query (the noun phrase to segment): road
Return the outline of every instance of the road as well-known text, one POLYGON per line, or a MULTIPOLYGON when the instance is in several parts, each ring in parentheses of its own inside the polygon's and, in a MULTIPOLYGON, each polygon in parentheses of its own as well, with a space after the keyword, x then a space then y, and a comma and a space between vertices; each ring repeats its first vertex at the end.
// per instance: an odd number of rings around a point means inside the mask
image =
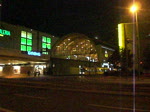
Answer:
MULTIPOLYGON (((132 92, 132 85, 121 84, 113 83, 115 84, 109 83, 100 83, 92 81, 87 81, 87 79, 85 76, 84 79, 71 77, 64 77, 62 78, 56 77, 52 78, 41 78, 34 79, 36 78, 24 79, 0 79, 0 107, 7 110, 7 112, 133 112, 134 107, 133 104, 135 104, 136 111, 134 112, 150 112, 150 95, 148 94, 150 91, 150 85, 138 85, 138 95, 137 93, 135 97, 133 97, 132 92)), ((88 80, 90 80, 89 76, 88 80)))

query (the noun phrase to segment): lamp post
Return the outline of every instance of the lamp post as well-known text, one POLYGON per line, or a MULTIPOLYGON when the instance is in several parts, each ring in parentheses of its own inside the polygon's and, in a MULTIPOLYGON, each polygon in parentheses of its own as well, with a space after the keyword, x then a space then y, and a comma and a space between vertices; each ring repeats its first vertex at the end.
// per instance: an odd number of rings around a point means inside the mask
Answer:
POLYGON ((133 112, 135 112, 135 78, 136 70, 138 70, 138 77, 140 75, 140 71, 139 60, 140 53, 139 50, 140 52, 139 45, 139 37, 138 24, 138 20, 137 16, 138 6, 135 4, 131 6, 130 10, 133 14, 133 112))
POLYGON ((134 60, 133 64, 135 64, 133 66, 136 71, 137 69, 138 77, 140 76, 140 44, 139 33, 138 18, 138 10, 139 10, 137 5, 135 4, 131 6, 130 10, 133 14, 133 55, 134 55, 133 59, 134 57, 133 62, 134 60))

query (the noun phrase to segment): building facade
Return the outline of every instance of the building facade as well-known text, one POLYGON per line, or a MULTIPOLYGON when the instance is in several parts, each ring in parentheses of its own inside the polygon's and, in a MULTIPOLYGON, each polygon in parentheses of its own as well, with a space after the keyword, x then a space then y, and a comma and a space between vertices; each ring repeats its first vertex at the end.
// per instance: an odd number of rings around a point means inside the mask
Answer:
POLYGON ((98 71, 102 71, 99 69, 104 68, 111 69, 112 65, 108 62, 108 58, 111 56, 114 51, 114 49, 110 47, 109 47, 101 42, 97 42, 100 41, 95 39, 94 40, 90 38, 83 34, 75 33, 70 34, 66 35, 63 37, 56 43, 55 44, 52 49, 51 62, 52 60, 52 70, 54 75, 56 75, 81 74, 82 72, 83 67, 85 70, 84 74, 97 74, 98 71))
POLYGON ((48 71, 49 75, 67 75, 80 74, 83 67, 87 69, 88 73, 86 74, 91 74, 96 71, 95 70, 95 69, 104 67, 110 69, 112 65, 108 62, 108 59, 114 51, 114 49, 110 47, 109 47, 101 42, 98 42, 98 40, 94 40, 86 36, 87 35, 77 33, 69 34, 60 38, 54 36, 47 33, 42 32, 29 28, 24 27, 22 26, 9 24, 4 22, 1 22, 0 31, 0 76, 21 75, 35 75, 35 73, 42 75, 46 74, 48 71))
POLYGON ((124 49, 128 50, 130 54, 133 54, 133 50, 135 50, 135 61, 136 69, 141 70, 139 71, 145 72, 143 71, 149 72, 150 67, 148 62, 150 54, 150 26, 149 28, 150 23, 140 23, 138 24, 138 28, 134 25, 136 24, 128 23, 121 23, 119 24, 118 25, 118 44, 120 51, 124 49), (135 44, 133 48, 133 39, 134 41, 133 36, 135 39, 135 44))
POLYGON ((0 29, 0 74, 1 76, 17 74, 21 74, 21 75, 29 73, 29 71, 32 75, 37 68, 40 73, 40 74, 44 74, 45 71, 46 73, 47 63, 48 61, 50 56, 48 55, 51 53, 49 53, 51 49, 54 44, 58 39, 58 37, 54 37, 54 36, 47 33, 42 32, 21 26, 8 24, 4 22, 1 22, 0 29))

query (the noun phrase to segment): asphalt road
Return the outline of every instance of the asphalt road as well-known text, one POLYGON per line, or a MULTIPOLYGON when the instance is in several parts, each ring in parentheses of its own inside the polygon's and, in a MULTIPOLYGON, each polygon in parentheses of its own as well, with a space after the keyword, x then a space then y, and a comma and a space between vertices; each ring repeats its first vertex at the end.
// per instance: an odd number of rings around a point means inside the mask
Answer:
MULTIPOLYGON (((83 80, 79 78, 70 78, 72 77, 66 78, 67 77, 60 78, 55 77, 56 78, 40 78, 34 79, 36 78, 24 79, 0 79, 0 110, 4 109, 9 112, 65 112, 134 112, 134 106, 135 108, 135 112, 150 112, 150 95, 148 94, 150 90, 149 85, 150 84, 144 85, 138 85, 138 90, 137 92, 142 94, 135 94, 135 98, 133 95, 132 91, 132 85, 128 84, 108 83, 99 83, 91 80, 92 81, 87 81, 86 76, 84 80, 83 80)), ((89 77, 88 80, 90 80, 91 79, 89 77)))

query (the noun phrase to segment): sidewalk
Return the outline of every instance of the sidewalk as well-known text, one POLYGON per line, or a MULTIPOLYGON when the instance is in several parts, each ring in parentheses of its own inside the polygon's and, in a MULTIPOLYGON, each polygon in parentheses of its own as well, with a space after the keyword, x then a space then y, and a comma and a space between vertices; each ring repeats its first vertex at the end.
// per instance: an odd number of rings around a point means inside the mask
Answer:
POLYGON ((133 84, 134 81, 136 84, 150 84, 150 77, 146 77, 142 76, 138 78, 139 77, 135 77, 135 79, 132 78, 134 77, 127 77, 129 78, 125 77, 113 76, 109 76, 95 77, 91 76, 93 77, 89 77, 89 80, 95 80, 95 82, 111 83, 116 83, 129 84, 133 84))
MULTIPOLYGON (((76 85, 77 84, 81 85, 80 82, 82 83, 83 81, 83 88, 87 83, 87 85, 91 83, 91 84, 95 85, 99 85, 99 86, 94 86, 89 90, 87 89, 85 89, 87 86, 83 89, 75 88, 64 88, 66 89, 61 88, 60 90, 75 91, 90 92, 97 93, 114 94, 116 95, 121 94, 117 90, 110 88, 113 90, 105 90, 104 88, 101 90, 99 90, 100 88, 99 89, 100 84, 103 88, 104 86, 107 87, 113 87, 111 86, 120 87, 117 85, 121 85, 122 90, 121 92, 122 95, 132 95, 133 93, 132 88, 134 83, 135 85, 136 83, 135 87, 138 88, 138 91, 136 91, 136 95, 146 96, 150 96, 149 91, 150 93, 150 77, 141 76, 140 78, 135 77, 135 84, 132 77, 128 77, 110 76, 76 76, 54 76, 42 75, 34 77, 32 74, 32 76, 22 75, 18 75, 20 74, 16 75, 4 77, 2 78, 13 78, 19 80, 16 78, 22 79, 26 81, 32 79, 30 80, 40 81, 44 83, 45 79, 48 81, 52 79, 53 81, 55 80, 67 82, 72 83, 74 84, 74 80, 76 85), (140 90, 142 91, 139 91, 140 90)), ((62 84, 63 86, 63 83, 59 83, 62 84)))
POLYGON ((95 82, 97 82, 101 83, 99 82, 108 83, 116 83, 129 84, 133 84, 134 80, 137 85, 138 84, 150 84, 150 75, 149 77, 147 76, 141 76, 138 78, 139 77, 135 77, 135 79, 132 78, 134 77, 127 77, 111 76, 86 76, 88 75, 84 76, 53 76, 55 75, 51 76, 45 75, 36 76, 32 75, 28 76, 27 74, 15 74, 11 75, 5 76, 0 76, 0 78, 45 78, 60 77, 58 78, 65 77, 74 77, 79 78, 80 81, 95 82))
POLYGON ((27 74, 11 74, 13 75, 0 76, 0 78, 24 78, 37 77, 45 77, 45 75, 36 76, 32 75, 28 76, 27 74))
POLYGON ((13 111, 0 107, 0 112, 16 112, 14 111, 13 111))

